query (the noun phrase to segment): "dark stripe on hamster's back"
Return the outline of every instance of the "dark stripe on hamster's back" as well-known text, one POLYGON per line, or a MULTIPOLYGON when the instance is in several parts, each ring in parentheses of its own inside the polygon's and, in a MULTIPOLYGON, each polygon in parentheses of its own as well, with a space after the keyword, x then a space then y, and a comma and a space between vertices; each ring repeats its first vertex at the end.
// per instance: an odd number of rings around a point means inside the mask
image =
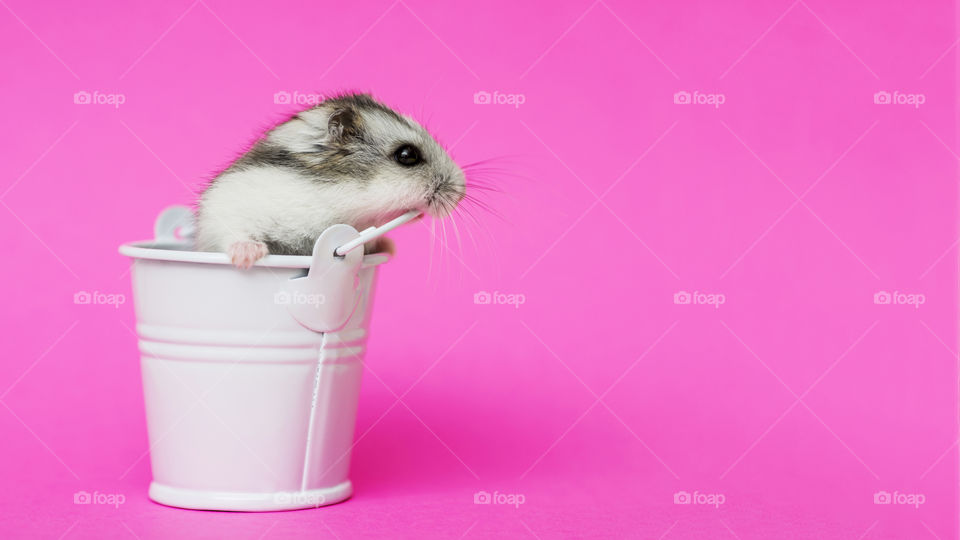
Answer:
POLYGON ((347 179, 353 179, 365 182, 371 179, 376 172, 378 165, 378 157, 375 146, 369 145, 364 149, 364 143, 357 143, 342 147, 330 147, 318 146, 317 156, 320 160, 306 164, 307 170, 315 176, 326 180, 347 179))
POLYGON ((238 159, 231 168, 235 170, 244 170, 257 167, 268 166, 296 168, 300 168, 302 165, 292 152, 282 147, 268 143, 264 141, 260 141, 245 154, 238 159))
POLYGON ((377 167, 377 157, 371 155, 372 145, 367 150, 361 147, 366 143, 360 142, 344 147, 317 145, 314 153, 299 154, 277 145, 262 140, 232 165, 229 170, 234 171, 241 171, 263 167, 276 167, 288 169, 323 182, 351 179, 367 182, 374 174, 377 167))

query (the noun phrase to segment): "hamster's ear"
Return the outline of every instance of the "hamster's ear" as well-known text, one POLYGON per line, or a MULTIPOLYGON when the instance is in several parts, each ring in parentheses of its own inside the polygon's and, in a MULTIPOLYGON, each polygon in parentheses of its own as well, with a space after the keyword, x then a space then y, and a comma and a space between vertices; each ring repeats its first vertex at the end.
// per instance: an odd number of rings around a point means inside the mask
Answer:
POLYGON ((328 132, 333 139, 339 142, 345 142, 359 137, 362 130, 361 119, 359 114, 351 108, 342 108, 333 111, 330 115, 328 121, 328 132))

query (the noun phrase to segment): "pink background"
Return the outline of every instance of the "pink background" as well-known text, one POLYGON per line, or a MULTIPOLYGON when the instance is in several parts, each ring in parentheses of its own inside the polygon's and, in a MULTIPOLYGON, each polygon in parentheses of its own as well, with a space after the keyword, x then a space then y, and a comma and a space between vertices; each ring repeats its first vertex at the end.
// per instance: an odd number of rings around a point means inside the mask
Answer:
POLYGON ((4 241, 0 431, 3 442, 0 536, 84 537, 410 537, 865 538, 958 537, 957 246, 957 19, 954 3, 797 0, 742 2, 470 2, 228 2, 223 0, 47 2, 1 0, 0 7, 0 92, 2 96, 0 224, 4 241), (132 301, 116 306, 74 304, 77 291, 129 295, 128 261, 115 252, 121 242, 150 237, 154 216, 166 205, 191 202, 197 188, 262 129, 294 109, 274 102, 275 92, 329 93, 348 88, 368 90, 426 122, 462 163, 496 157, 498 194, 481 195, 500 217, 473 210, 482 225, 459 219, 463 243, 442 250, 418 224, 394 233, 400 254, 381 274, 358 422, 352 474, 357 494, 344 504, 316 510, 263 514, 197 512, 162 507, 145 497, 150 475, 132 301), (79 490, 125 496, 120 507, 73 504, 79 490), (523 495, 521 506, 473 504, 475 491, 523 495), (673 303, 678 291, 723 294, 722 306, 673 303), (522 106, 473 103, 477 91, 523 95, 522 106), (924 295, 920 306, 873 303, 878 291, 924 295), (479 291, 524 295, 520 306, 473 303, 479 291), (123 105, 73 103, 77 91, 124 95, 123 105), (721 106, 673 103, 680 90, 724 97, 721 106), (922 106, 873 103, 877 91, 924 97, 922 106), (674 504, 680 492, 722 495, 723 505, 674 504), (923 505, 873 504, 879 491, 922 497, 923 505))

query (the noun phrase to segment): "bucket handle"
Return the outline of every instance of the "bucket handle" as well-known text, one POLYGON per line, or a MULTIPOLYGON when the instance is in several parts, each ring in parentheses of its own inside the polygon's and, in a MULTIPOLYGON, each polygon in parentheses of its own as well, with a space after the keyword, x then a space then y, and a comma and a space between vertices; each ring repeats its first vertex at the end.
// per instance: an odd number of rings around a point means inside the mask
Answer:
POLYGON ((346 224, 336 224, 326 229, 315 242, 310 267, 306 276, 289 280, 287 284, 288 302, 287 309, 293 318, 306 328, 316 332, 330 332, 342 329, 352 317, 361 299, 362 292, 358 275, 363 258, 363 251, 356 248, 420 216, 420 211, 410 211, 379 227, 371 227, 361 232, 346 224))
POLYGON ((195 233, 195 220, 193 212, 189 207, 181 205, 172 205, 161 211, 156 220, 154 226, 154 237, 156 241, 165 242, 179 242, 193 237, 195 233))
POLYGON ((359 236, 343 244, 336 248, 335 254, 341 258, 351 251, 367 242, 379 237, 388 232, 422 215, 421 211, 411 210, 379 227, 370 227, 359 233, 359 236))

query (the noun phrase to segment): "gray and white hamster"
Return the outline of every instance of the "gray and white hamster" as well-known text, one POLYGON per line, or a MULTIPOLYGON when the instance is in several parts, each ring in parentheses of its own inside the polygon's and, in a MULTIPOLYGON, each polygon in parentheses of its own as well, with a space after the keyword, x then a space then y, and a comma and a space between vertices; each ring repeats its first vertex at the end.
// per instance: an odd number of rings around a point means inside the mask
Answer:
POLYGON ((226 251, 234 265, 247 269, 266 254, 309 255, 318 236, 330 225, 343 222, 360 230, 383 223, 415 208, 440 219, 450 214, 466 193, 465 174, 428 131, 410 117, 398 113, 366 94, 348 94, 328 99, 269 130, 254 146, 214 179, 199 198, 197 248, 204 251, 226 251))

